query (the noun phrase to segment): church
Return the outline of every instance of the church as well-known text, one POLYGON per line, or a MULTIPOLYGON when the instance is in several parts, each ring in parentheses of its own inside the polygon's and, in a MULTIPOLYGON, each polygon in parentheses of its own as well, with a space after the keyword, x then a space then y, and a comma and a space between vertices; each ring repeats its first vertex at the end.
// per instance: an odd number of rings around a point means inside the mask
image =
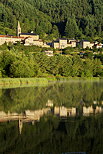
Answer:
POLYGON ((32 32, 30 33, 22 33, 21 30, 20 22, 18 20, 17 31, 17 36, 19 37, 28 38, 29 37, 34 39, 32 40, 39 40, 39 35, 36 34, 32 32))
POLYGON ((17 44, 15 43, 19 42, 25 45, 25 46, 29 46, 33 45, 42 47, 46 47, 49 48, 50 46, 46 44, 48 43, 43 42, 40 38, 39 40, 39 35, 36 34, 32 32, 30 33, 22 33, 21 26, 20 27, 20 23, 18 20, 17 28, 17 32, 16 30, 17 36, 7 35, 0 35, 0 45, 4 45, 2 44, 6 43, 8 44, 9 43, 17 44))

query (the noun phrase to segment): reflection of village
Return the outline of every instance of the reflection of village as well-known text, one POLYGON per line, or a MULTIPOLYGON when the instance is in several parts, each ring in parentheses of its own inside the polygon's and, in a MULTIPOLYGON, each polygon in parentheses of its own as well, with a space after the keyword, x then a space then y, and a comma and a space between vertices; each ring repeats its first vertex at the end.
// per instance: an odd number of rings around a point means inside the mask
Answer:
POLYGON ((48 115, 52 114, 59 117, 63 118, 79 116, 79 115, 88 116, 92 114, 102 113, 103 111, 103 107, 98 105, 95 100, 92 106, 87 107, 83 105, 80 107, 76 107, 78 108, 74 107, 69 108, 62 106, 54 106, 53 102, 50 100, 48 100, 48 101, 45 108, 37 110, 32 111, 28 110, 27 110, 23 113, 20 114, 16 113, 9 113, 11 112, 5 113, 4 111, 0 111, 0 122, 17 121, 19 121, 19 129, 20 135, 22 130, 23 124, 23 123, 30 122, 33 124, 37 121, 39 121, 42 116, 43 118, 43 115, 48 115))

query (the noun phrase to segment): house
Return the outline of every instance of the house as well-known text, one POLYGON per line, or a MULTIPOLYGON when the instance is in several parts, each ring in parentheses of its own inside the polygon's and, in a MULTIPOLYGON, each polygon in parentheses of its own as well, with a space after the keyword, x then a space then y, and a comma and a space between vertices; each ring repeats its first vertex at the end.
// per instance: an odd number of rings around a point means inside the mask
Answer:
POLYGON ((74 49, 77 45, 77 41, 74 39, 68 39, 68 43, 67 46, 69 47, 73 47, 74 49))
POLYGON ((68 39, 63 38, 59 39, 59 48, 62 49, 66 48, 67 46, 67 40, 68 39))
POLYGON ((21 42, 25 39, 22 37, 13 36, 5 35, 0 35, 0 45, 3 45, 5 43, 9 44, 7 43, 13 43, 14 44, 18 42, 21 42))
POLYGON ((38 39, 40 40, 35 40, 31 37, 28 37, 24 39, 24 45, 27 46, 34 45, 39 46, 43 46, 43 44, 44 44, 42 40, 38 39))
POLYGON ((59 49, 59 41, 53 41, 52 43, 52 47, 55 49, 59 49))
POLYGON ((68 43, 69 43, 73 46, 71 47, 76 47, 77 41, 78 40, 72 39, 68 39, 68 43))
POLYGON ((101 43, 97 43, 96 45, 96 42, 94 46, 98 49, 99 49, 103 47, 103 44, 101 43))
POLYGON ((85 49, 85 48, 89 47, 88 48, 92 49, 94 47, 94 43, 90 43, 92 42, 86 40, 82 40, 81 42, 80 40, 80 44, 81 48, 85 49))
POLYGON ((52 47, 56 49, 63 49, 69 47, 76 47, 76 40, 74 39, 69 40, 65 38, 61 38, 57 40, 52 42, 52 47))
POLYGON ((39 35, 38 35, 34 33, 22 33, 21 32, 20 37, 28 38, 32 38, 34 40, 39 40, 39 35))
POLYGON ((48 50, 43 52, 48 56, 53 56, 53 51, 52 50, 48 50))
POLYGON ((55 49, 63 49, 67 47, 67 39, 61 38, 57 40, 52 42, 52 47, 55 49))

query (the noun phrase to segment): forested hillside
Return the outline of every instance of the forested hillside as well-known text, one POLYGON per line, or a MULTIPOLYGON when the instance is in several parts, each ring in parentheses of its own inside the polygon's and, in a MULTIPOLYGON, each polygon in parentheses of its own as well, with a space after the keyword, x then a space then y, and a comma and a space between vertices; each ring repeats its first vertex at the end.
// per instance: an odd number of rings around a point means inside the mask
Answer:
POLYGON ((47 39, 54 39, 60 36, 65 36, 69 38, 84 38, 99 39, 103 37, 103 0, 0 0, 0 33, 3 34, 15 34, 17 22, 17 20, 20 20, 23 31, 24 32, 29 32, 32 30, 37 33, 41 35, 42 38, 47 39))

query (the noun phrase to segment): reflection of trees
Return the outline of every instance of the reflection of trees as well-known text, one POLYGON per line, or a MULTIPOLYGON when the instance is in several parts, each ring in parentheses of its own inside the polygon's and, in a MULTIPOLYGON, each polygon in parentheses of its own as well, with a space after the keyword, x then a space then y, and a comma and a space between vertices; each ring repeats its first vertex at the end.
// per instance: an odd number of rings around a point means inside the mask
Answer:
POLYGON ((4 110, 7 111, 9 110, 15 112, 13 111, 19 112, 23 111, 27 109, 33 110, 41 108, 45 106, 48 100, 52 100, 54 104, 54 105, 58 106, 62 105, 66 107, 76 107, 80 105, 82 103, 87 105, 85 106, 89 106, 93 104, 93 100, 94 101, 100 102, 103 101, 103 82, 84 82, 71 81, 67 82, 62 82, 54 84, 51 84, 47 87, 39 87, 21 88, 11 89, 7 89, 0 91, 0 110, 4 110))
POLYGON ((71 118, 71 117, 65 120, 60 120, 59 118, 55 117, 43 117, 39 123, 35 123, 34 125, 28 124, 24 124, 23 130, 21 135, 16 135, 18 134, 17 123, 13 122, 8 124, 7 123, 3 124, 0 124, 0 152, 5 152, 9 151, 10 153, 14 152, 18 154, 19 153, 32 153, 36 154, 40 152, 46 154, 50 153, 57 154, 64 152, 72 151, 84 151, 93 154, 101 154, 103 150, 103 128, 103 122, 102 124, 103 119, 103 115, 98 115, 100 116, 90 117, 85 117, 71 118))
POLYGON ((6 111, 15 111, 20 112, 25 110, 26 109, 35 109, 42 108, 45 104, 47 102, 47 98, 45 96, 45 88, 43 87, 39 87, 33 88, 33 87, 31 88, 19 88, 6 90, 2 90, 3 92, 3 93, 1 97, 0 104, 1 109, 5 110, 6 111))
POLYGON ((1 123, 0 126, 0 153, 3 153, 4 152, 12 146, 14 146, 12 145, 16 142, 15 141, 18 137, 18 130, 17 123, 15 122, 11 122, 9 123, 1 123))
POLYGON ((81 101, 82 102, 87 104, 85 105, 89 105, 92 104, 94 100, 97 101, 102 101, 101 97, 103 90, 103 83, 97 82, 74 82, 76 83, 72 82, 64 82, 66 83, 57 84, 53 86, 49 100, 50 99, 55 101, 53 102, 57 105, 61 105, 61 104, 67 107, 74 106, 74 107, 79 105, 81 101))

